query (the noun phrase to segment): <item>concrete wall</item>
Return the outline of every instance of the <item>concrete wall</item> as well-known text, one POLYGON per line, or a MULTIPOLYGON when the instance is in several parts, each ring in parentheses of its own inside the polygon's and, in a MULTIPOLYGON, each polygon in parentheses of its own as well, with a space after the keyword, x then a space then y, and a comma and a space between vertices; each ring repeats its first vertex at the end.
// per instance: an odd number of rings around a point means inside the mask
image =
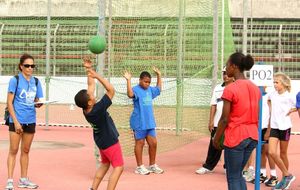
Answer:
MULTIPOLYGON (((179 4, 179 0, 170 0, 166 1, 156 0, 112 0, 112 11, 114 16, 124 16, 147 17, 174 17, 178 16, 179 4)), ((0 16, 47 16, 47 0, 0 0, 0 16)), ((61 0, 51 0, 51 15, 56 16, 98 16, 98 0, 69 0, 65 1, 61 0)), ((211 0, 186 0, 186 16, 206 16, 212 14, 212 4, 206 3, 211 0)), ((108 15, 108 7, 106 10, 106 15, 108 15)), ((108 0, 106 0, 107 8, 108 6, 108 0)))
MULTIPOLYGON (((114 16, 146 16, 150 17, 169 16, 169 17, 178 16, 179 0, 164 0, 166 1, 158 0, 112 0, 112 9, 114 16)), ((300 18, 300 11, 296 10, 300 7, 300 0, 247 0, 249 1, 249 14, 251 1, 252 1, 252 13, 253 17, 262 18, 300 18)), ((47 13, 47 0, 0 0, 0 16, 45 16, 47 13)), ((97 4, 98 0, 51 0, 52 4, 52 16, 97 16, 98 6, 97 4)), ((207 16, 212 15, 212 4, 213 0, 186 0, 186 16, 207 16)), ((242 17, 243 11, 243 0, 229 0, 230 15, 233 17, 242 17)), ((107 9, 105 13, 109 13, 107 9)))
MULTIPOLYGON (((254 18, 291 18, 295 18, 299 19, 300 17, 300 10, 299 12, 300 4, 300 0, 248 0, 248 6, 249 16, 252 14, 253 17, 254 18), (251 12, 251 3, 252 5, 252 13, 251 12)), ((245 0, 229 0, 229 6, 230 16, 233 17, 243 17, 243 1, 245 0)))

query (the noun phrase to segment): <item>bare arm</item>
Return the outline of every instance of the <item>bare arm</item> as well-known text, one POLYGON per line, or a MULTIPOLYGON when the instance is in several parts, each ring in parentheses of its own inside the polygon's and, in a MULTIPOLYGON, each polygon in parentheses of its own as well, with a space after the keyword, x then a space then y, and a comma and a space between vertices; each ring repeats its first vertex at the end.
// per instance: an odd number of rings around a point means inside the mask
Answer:
POLYGON ((222 135, 223 135, 226 128, 228 124, 229 117, 231 105, 231 102, 224 100, 223 110, 222 111, 222 115, 218 123, 218 127, 214 138, 213 143, 214 147, 218 149, 221 149, 221 147, 219 147, 219 143, 218 143, 222 135))
POLYGON ((162 89, 161 74, 160 70, 157 68, 157 67, 153 67, 153 71, 156 73, 157 77, 157 83, 156 85, 161 91, 162 89))
POLYGON ((271 113, 272 107, 271 102, 269 99, 268 102, 267 101, 269 108, 269 114, 268 127, 266 132, 264 136, 264 139, 262 140, 268 140, 269 139, 271 127, 270 128, 271 118, 271 113))
POLYGON ((86 57, 88 58, 84 58, 84 65, 86 69, 87 73, 87 79, 88 87, 87 92, 89 96, 94 96, 95 88, 95 83, 94 79, 97 79, 103 86, 106 90, 106 95, 111 99, 112 99, 115 93, 114 87, 105 79, 96 72, 94 71, 92 67, 92 63, 90 59, 90 58, 86 57))
POLYGON ((291 108, 287 114, 288 117, 291 113, 298 111, 297 110, 297 108, 291 108))
POLYGON ((214 119, 216 111, 216 107, 218 106, 215 105, 211 105, 210 110, 210 114, 208 128, 211 133, 212 131, 212 130, 214 126, 214 119))
POLYGON ((23 130, 16 116, 14 109, 13 102, 15 94, 11 93, 8 93, 7 98, 7 106, 10 116, 12 119, 15 127, 16 133, 20 134, 24 131, 23 130))
POLYGON ((96 73, 92 68, 88 69, 88 92, 90 89, 92 93, 92 90, 94 94, 95 86, 94 78, 98 80, 103 86, 106 90, 106 94, 111 100, 115 94, 115 90, 112 84, 110 83, 105 79, 97 73, 96 73))
POLYGON ((131 73, 130 73, 127 71, 125 71, 123 75, 127 82, 127 95, 129 98, 133 98, 134 96, 134 95, 131 84, 131 77, 132 77, 131 73))

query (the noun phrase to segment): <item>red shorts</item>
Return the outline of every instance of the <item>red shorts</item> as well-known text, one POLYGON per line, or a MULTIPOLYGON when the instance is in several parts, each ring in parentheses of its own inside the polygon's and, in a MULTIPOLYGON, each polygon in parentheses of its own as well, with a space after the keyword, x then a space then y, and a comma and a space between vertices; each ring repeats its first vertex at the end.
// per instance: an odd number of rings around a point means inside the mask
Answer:
POLYGON ((111 163, 111 164, 114 168, 119 166, 123 166, 124 164, 122 152, 121 147, 119 142, 117 142, 117 143, 103 150, 104 149, 100 149, 101 161, 104 164, 111 163))

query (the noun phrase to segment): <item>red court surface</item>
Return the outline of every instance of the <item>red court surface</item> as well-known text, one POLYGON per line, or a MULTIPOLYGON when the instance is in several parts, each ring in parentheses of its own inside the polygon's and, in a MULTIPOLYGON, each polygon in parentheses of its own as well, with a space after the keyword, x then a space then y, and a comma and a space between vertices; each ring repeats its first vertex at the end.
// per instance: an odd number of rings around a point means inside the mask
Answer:
MULTIPOLYGON (((38 127, 30 156, 30 160, 29 175, 30 179, 40 185, 40 190, 87 190, 91 183, 95 170, 95 166, 94 149, 91 129, 70 127, 52 127, 48 130, 38 127)), ((201 165, 205 158, 209 137, 204 137, 192 143, 179 148, 173 151, 162 153, 157 156, 158 164, 165 170, 165 174, 152 174, 148 176, 142 176, 133 173, 135 166, 135 161, 134 157, 125 157, 125 169, 116 189, 120 190, 198 190, 223 190, 227 189, 227 185, 221 161, 217 166, 214 173, 205 175, 198 175, 193 172, 201 165)), ((300 135, 292 135, 290 143, 289 150, 290 170, 297 178, 290 188, 292 190, 300 190, 300 151, 299 147, 300 143, 300 135)), ((0 126, 0 189, 4 189, 7 176, 7 172, 6 161, 8 149, 8 134, 6 126, 0 126)), ((20 167, 18 161, 17 162, 14 176, 15 184, 20 175, 20 167)), ((295 131, 300 131, 299 118, 294 116, 296 125, 293 129, 295 131)), ((108 177, 106 176, 99 189, 105 190, 108 177)), ((248 184, 248 189, 254 189, 254 184, 248 184)), ((260 189, 272 189, 262 185, 260 189)), ((147 163, 147 157, 145 157, 145 163, 147 163)), ((281 175, 279 171, 277 175, 281 175)))

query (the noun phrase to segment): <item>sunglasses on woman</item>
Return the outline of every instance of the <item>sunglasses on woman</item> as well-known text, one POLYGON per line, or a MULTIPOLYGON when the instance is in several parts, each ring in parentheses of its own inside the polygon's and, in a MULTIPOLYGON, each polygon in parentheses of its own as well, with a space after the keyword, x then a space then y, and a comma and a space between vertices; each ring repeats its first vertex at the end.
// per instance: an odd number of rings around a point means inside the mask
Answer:
POLYGON ((32 67, 30 68, 35 68, 35 65, 26 64, 22 65, 26 68, 32 67))

